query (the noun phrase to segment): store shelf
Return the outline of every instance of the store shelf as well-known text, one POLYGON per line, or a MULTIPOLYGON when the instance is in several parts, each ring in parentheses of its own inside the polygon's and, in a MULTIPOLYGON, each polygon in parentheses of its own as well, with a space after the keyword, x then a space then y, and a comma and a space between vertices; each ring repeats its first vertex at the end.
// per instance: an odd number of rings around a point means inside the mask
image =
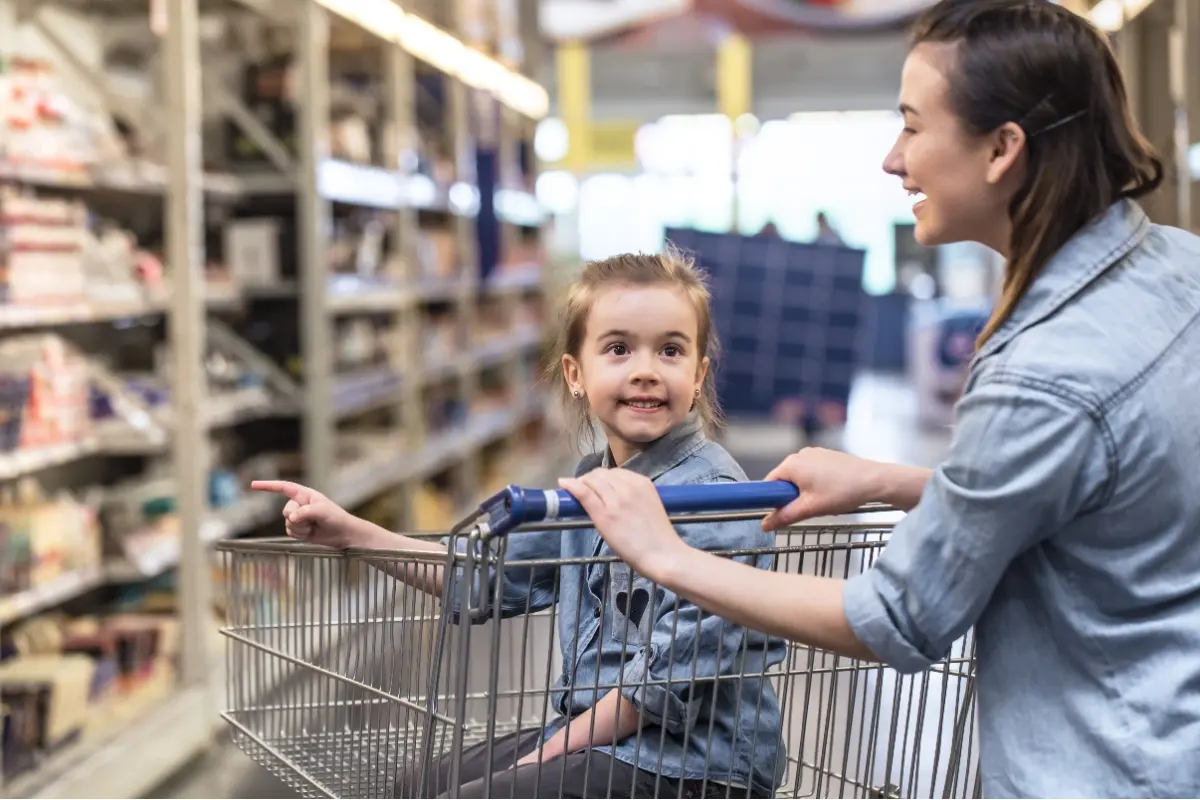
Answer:
POLYGON ((204 684, 179 690, 165 681, 137 699, 109 729, 97 731, 77 744, 66 747, 45 762, 36 770, 0 787, 4 797, 21 798, 143 798, 207 747, 221 730, 220 703, 212 687, 222 686, 226 678, 223 660, 204 684))
POLYGON ((398 403, 400 398, 402 377, 389 367, 373 367, 347 374, 341 374, 335 377, 333 389, 333 410, 337 417, 351 416, 398 403))
POLYGON ((8 453, 0 454, 0 482, 12 480, 22 476, 64 465, 99 452, 99 441, 94 438, 88 438, 81 441, 20 450, 8 453))
POLYGON ((353 507, 390 487, 404 482, 429 478, 495 439, 510 433, 519 425, 543 413, 546 402, 537 394, 532 399, 522 402, 514 408, 473 415, 470 422, 462 426, 436 434, 415 453, 388 453, 353 464, 339 471, 329 495, 339 505, 353 507))
MULTIPOLYGON (((0 163, 0 180, 16 181, 27 185, 58 189, 101 190, 146 194, 163 194, 167 190, 168 176, 165 168, 158 164, 134 163, 99 165, 69 170, 52 168, 34 164, 0 163)), ((203 187, 206 192, 227 196, 238 196, 244 193, 243 183, 234 175, 207 173, 203 176, 203 187)))
POLYGON ((9 596, 0 597, 0 626, 5 626, 20 619, 59 605, 103 585, 106 581, 106 575, 102 565, 98 564, 66 573, 44 585, 9 596))
POLYGON ((0 305, 0 330, 11 330, 16 329, 111 321, 118 319, 142 316, 163 311, 160 306, 141 301, 128 303, 107 305, 96 305, 85 303, 53 307, 23 307, 7 305, 0 305))
POLYGON ((525 266, 510 268, 486 281, 481 287, 482 291, 489 294, 520 293, 542 285, 545 279, 545 268, 539 264, 530 264, 525 266))
MULTIPOLYGON (((287 476, 318 487, 354 512, 400 525, 429 490, 461 501, 479 492, 481 468, 501 449, 540 432, 528 423, 546 417, 536 358, 548 335, 536 306, 550 295, 536 230, 546 218, 530 190, 537 178, 516 145, 530 143, 544 91, 506 65, 502 83, 481 85, 483 56, 451 62, 405 38, 386 36, 349 49, 335 44, 348 24, 322 0, 270 4, 287 18, 271 48, 221 49, 219 69, 211 70, 192 0, 162 4, 168 18, 150 48, 120 40, 137 4, 44 0, 18 19, 17 45, 41 36, 57 67, 15 62, 1 77, 27 93, 86 90, 88 97, 59 118, 35 115, 33 124, 52 128, 45 142, 62 142, 67 154, 45 153, 28 129, 5 140, 0 183, 24 188, 3 198, 58 207, 88 258, 49 258, 65 279, 40 282, 37 270, 0 263, 0 339, 19 349, 53 340, 84 352, 88 368, 63 383, 57 418, 46 420, 45 397, 20 394, 54 366, 10 369, 2 411, 26 426, 19 442, 87 434, 81 441, 0 454, 0 484, 43 485, 100 503, 105 554, 125 553, 0 599, 0 627, 55 620, 53 612, 86 595, 89 615, 101 620, 113 609, 173 607, 177 665, 113 716, 60 749, 25 748, 43 761, 7 781, 0 763, 0 797, 143 797, 209 744, 219 729, 224 657, 205 645, 213 576, 206 553, 221 541, 277 525, 282 500, 246 490, 247 476, 287 476), (48 13, 95 14, 78 28, 114 38, 94 50, 146 58, 141 70, 124 66, 123 78, 162 69, 162 80, 146 82, 163 107, 130 109, 82 64, 48 13), (214 76, 274 69, 283 61, 305 103, 247 96, 276 84, 269 78, 212 86, 214 76), (476 175, 471 150, 478 144, 497 153, 495 176, 476 175), (500 120, 495 136, 482 133, 479 119, 500 120), (114 117, 135 130, 110 135, 114 117), (495 202, 480 203, 481 185, 495 202)), ((432 31, 433 42, 460 41, 458 31, 432 31)), ((227 3, 204 3, 205 14, 221 14, 227 3)), ((300 656, 320 661, 320 648, 300 656)))
MULTIPOLYGON (((283 504, 274 496, 262 493, 248 493, 232 505, 222 509, 212 510, 200 529, 200 539, 208 547, 223 539, 234 537, 247 530, 268 522, 279 514, 283 504)), ((102 581, 110 583, 124 583, 140 581, 156 577, 179 565, 181 552, 181 541, 177 538, 163 540, 140 554, 136 561, 122 560, 113 560, 104 565, 102 581)))
MULTIPOLYGON (((169 307, 169 297, 163 292, 151 298, 142 298, 121 302, 83 302, 59 305, 38 306, 34 305, 23 306, 0 303, 0 331, 107 322, 163 314, 169 307)), ((220 310, 240 305, 245 300, 245 293, 240 287, 231 284, 211 285, 206 288, 206 305, 211 310, 220 310)), ((123 290, 130 289, 137 291, 135 287, 116 287, 123 290)))

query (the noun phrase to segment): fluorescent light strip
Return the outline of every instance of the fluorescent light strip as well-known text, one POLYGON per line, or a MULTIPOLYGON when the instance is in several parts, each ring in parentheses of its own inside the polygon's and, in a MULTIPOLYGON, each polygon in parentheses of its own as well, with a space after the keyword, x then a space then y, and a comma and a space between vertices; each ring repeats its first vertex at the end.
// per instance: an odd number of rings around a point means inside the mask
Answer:
POLYGON ((505 67, 502 63, 470 47, 453 35, 404 10, 392 0, 313 0, 328 10, 363 28, 382 39, 396 43, 414 56, 474 88, 492 93, 501 103, 533 119, 545 118, 549 109, 549 95, 540 84, 505 67))
POLYGON ((1101 0, 1087 13, 1090 20, 1100 29, 1108 33, 1113 33, 1120 30, 1126 21, 1131 20, 1147 8, 1153 0, 1101 0))

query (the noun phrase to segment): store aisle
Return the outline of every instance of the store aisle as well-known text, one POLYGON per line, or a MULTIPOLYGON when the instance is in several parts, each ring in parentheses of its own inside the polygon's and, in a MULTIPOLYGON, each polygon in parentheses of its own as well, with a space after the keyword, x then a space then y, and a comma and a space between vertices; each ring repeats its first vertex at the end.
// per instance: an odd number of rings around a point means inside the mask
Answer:
MULTIPOLYGON (((915 395, 900 376, 865 374, 857 381, 851 400, 846 430, 818 439, 814 444, 843 449, 868 457, 931 466, 944 455, 948 442, 948 431, 919 429, 916 423, 915 395)), ((197 760, 190 770, 156 792, 154 796, 168 798, 286 798, 298 796, 223 740, 205 757, 197 760)), ((730 427, 726 443, 752 479, 760 479, 785 456, 803 444, 800 437, 794 430, 778 426, 734 424, 730 427)))

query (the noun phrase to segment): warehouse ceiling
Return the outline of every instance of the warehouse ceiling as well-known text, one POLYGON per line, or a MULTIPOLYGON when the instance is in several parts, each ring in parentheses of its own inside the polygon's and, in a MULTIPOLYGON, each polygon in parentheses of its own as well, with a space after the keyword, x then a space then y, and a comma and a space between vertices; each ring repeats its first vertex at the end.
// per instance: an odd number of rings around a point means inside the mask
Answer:
MULTIPOLYGON (((599 120, 645 121, 669 113, 706 113, 715 110, 715 50, 717 42, 732 30, 744 31, 753 43, 754 112, 764 118, 776 118, 793 112, 892 108, 895 104, 899 73, 906 51, 905 22, 929 0, 852 0, 811 3, 794 0, 542 0, 542 27, 550 39, 588 39, 591 43, 593 117, 599 120), (874 23, 816 28, 794 15, 785 19, 777 15, 800 11, 808 22, 831 15, 874 23)), ((555 97, 553 69, 541 76, 555 97)))
POLYGON ((544 33, 554 40, 580 39, 592 41, 644 27, 672 23, 683 17, 704 18, 755 36, 789 33, 801 28, 815 33, 891 30, 901 28, 921 10, 931 4, 932 0, 542 0, 541 22, 544 33))

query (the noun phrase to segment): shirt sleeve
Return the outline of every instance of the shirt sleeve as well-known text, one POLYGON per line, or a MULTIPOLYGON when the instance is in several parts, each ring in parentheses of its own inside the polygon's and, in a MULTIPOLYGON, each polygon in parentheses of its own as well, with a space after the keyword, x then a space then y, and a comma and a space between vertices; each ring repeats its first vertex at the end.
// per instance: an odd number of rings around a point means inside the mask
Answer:
POLYGON ((896 525, 881 555, 870 569, 849 579, 844 588, 844 606, 848 623, 862 642, 882 661, 902 672, 921 671, 947 654, 952 644, 977 621, 1010 563, 1082 513, 1103 501, 1114 462, 1100 413, 1064 389, 1033 379, 1008 374, 979 384, 958 402, 958 418, 948 457, 931 475, 917 507, 896 525))
MULTIPOLYGON (((675 734, 681 734, 694 725, 703 708, 712 705, 709 693, 696 690, 696 685, 712 684, 723 676, 762 676, 769 667, 782 661, 786 654, 785 643, 706 612, 661 586, 651 593, 656 599, 651 610, 655 617, 647 645, 639 649, 623 668, 621 692, 637 709, 644 719, 675 734)), ((676 528, 688 545, 704 550, 766 548, 774 544, 774 535, 763 532, 757 520, 681 525, 676 528)), ((771 555, 744 555, 736 557, 738 561, 763 568, 770 568, 771 555)))
MULTIPOLYGON (((487 570, 488 582, 486 588, 478 581, 471 588, 473 606, 485 609, 484 614, 470 614, 470 622, 477 624, 492 618, 492 603, 499 603, 502 619, 540 611, 552 605, 556 596, 557 567, 545 564, 525 565, 520 562, 538 561, 558 559, 561 555, 561 532, 556 530, 543 531, 516 531, 508 535, 505 544, 502 571, 494 565, 487 570), (485 590, 491 594, 490 600, 481 603, 480 593, 485 590)), ((454 571, 454 577, 449 586, 453 619, 458 623, 462 606, 464 564, 460 558, 454 571)), ((468 541, 466 537, 457 537, 456 551, 461 554, 467 553, 468 541)), ((471 571, 479 577, 485 572, 476 568, 471 571)))

